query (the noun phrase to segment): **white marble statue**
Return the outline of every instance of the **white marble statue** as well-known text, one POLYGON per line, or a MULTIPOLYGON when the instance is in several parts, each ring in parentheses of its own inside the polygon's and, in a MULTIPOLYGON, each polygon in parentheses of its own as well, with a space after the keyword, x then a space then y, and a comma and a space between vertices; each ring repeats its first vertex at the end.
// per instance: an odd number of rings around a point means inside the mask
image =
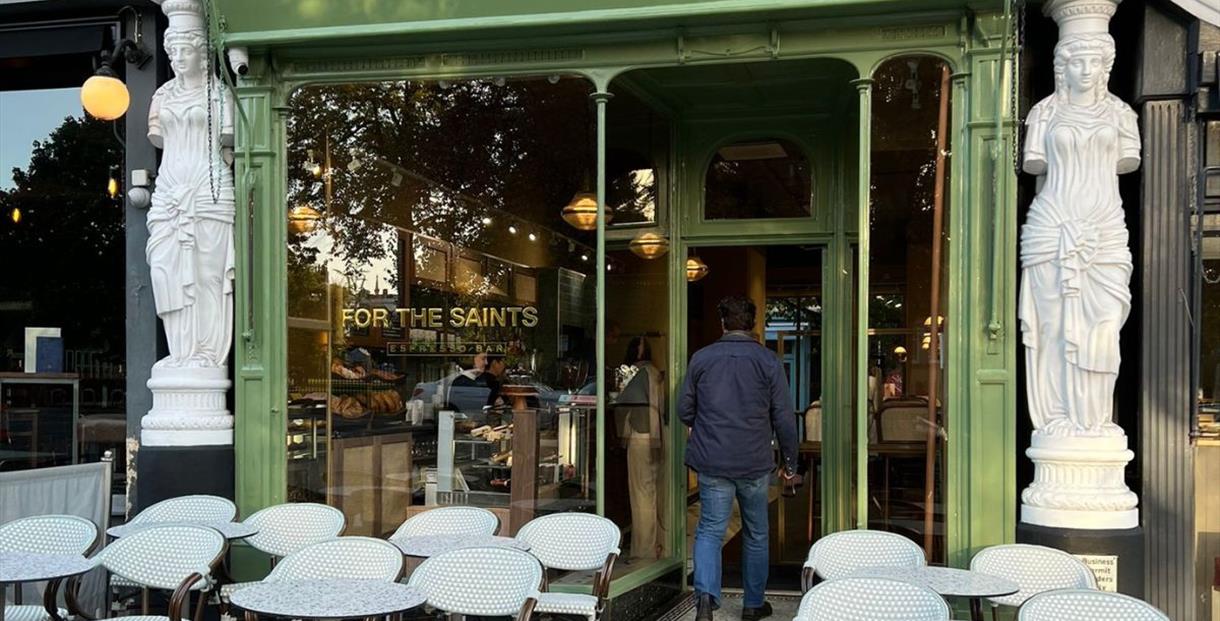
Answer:
POLYGON ((163 152, 147 221, 150 234, 146 249, 157 312, 163 323, 170 354, 155 364, 149 384, 154 394, 154 409, 144 418, 142 435, 146 444, 230 444, 232 421, 225 408, 225 394, 229 386, 227 360, 232 345, 234 256, 233 231, 235 204, 232 159, 234 106, 232 96, 210 69, 202 6, 198 0, 164 0, 160 5, 170 21, 163 41, 175 76, 155 91, 149 111, 149 140, 163 152))
POLYGON ((1023 170, 1038 177, 1038 188, 1021 235, 1022 276, 1019 313, 1026 356, 1028 408, 1035 429, 1028 454, 1035 462, 1035 482, 1023 495, 1023 521, 1052 526, 1108 528, 1134 526, 1136 498, 1123 483, 1123 468, 1131 457, 1123 429, 1113 422, 1114 392, 1120 364, 1119 335, 1131 309, 1130 281, 1133 269, 1117 176, 1137 169, 1141 155, 1136 113, 1108 90, 1108 78, 1115 59, 1115 44, 1107 29, 1118 0, 1053 0, 1043 9, 1060 23, 1060 39, 1054 51, 1055 93, 1035 105, 1028 115, 1023 170))

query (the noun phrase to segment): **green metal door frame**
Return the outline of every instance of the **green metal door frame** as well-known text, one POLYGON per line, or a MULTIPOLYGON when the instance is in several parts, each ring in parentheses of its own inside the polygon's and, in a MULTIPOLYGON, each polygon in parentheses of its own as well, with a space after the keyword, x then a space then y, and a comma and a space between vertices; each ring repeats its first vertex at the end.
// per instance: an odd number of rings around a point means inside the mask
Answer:
MULTIPOLYGON (((235 367, 237 500, 243 515, 285 501, 286 355, 286 118, 290 92, 306 84, 395 79, 448 79, 557 74, 579 74, 593 81, 595 93, 606 93, 612 79, 632 69, 688 64, 834 58, 851 63, 864 81, 884 59, 907 54, 932 54, 948 60, 955 72, 949 222, 949 312, 961 322, 945 335, 949 411, 946 519, 950 563, 962 567, 979 547, 1012 540, 1015 533, 1015 183, 994 154, 1007 152, 1014 126, 1003 106, 1007 22, 1001 13, 949 11, 939 8, 920 13, 722 26, 583 36, 536 36, 524 42, 507 29, 496 38, 456 45, 457 52, 435 52, 441 46, 390 42, 319 49, 312 38, 284 43, 240 35, 251 52, 250 72, 236 87, 241 113, 237 152, 238 216, 235 227, 237 258, 235 367)), ((847 150, 835 157, 833 177, 846 181, 854 171, 856 184, 836 184, 827 197, 834 217, 788 238, 774 222, 716 230, 685 220, 698 201, 684 197, 681 182, 672 182, 668 233, 674 244, 670 261, 670 393, 675 400, 685 362, 685 249, 692 245, 816 243, 824 246, 824 286, 840 307, 827 314, 825 356, 844 361, 853 350, 861 358, 865 329, 851 342, 851 322, 867 327, 867 303, 859 289, 850 297, 853 279, 866 284, 867 262, 852 265, 856 246, 867 257, 868 150, 857 145, 854 164, 847 150)), ((865 408, 853 408, 847 385, 863 375, 859 358, 856 365, 823 365, 828 401, 837 407, 825 434, 830 439, 850 437, 856 429, 856 456, 824 452, 823 519, 827 531, 849 527, 866 523, 865 493, 867 482, 859 442, 867 442, 865 408)), ((683 559, 677 552, 671 561, 614 582, 615 594, 677 568, 683 559)), ((685 504, 674 494, 674 551, 685 548, 685 504)), ((683 441, 674 433, 671 485, 684 484, 683 441)), ((868 114, 858 117, 857 141, 867 145, 868 114)), ((605 98, 598 102, 599 144, 604 144, 605 98)), ((598 193, 604 197, 604 148, 599 148, 598 193)), ((598 240, 598 271, 604 270, 605 233, 598 240)), ((857 82, 860 106, 865 105, 866 82, 857 82)), ((598 424, 598 443, 604 445, 604 422, 598 424)), ((604 323, 599 313, 599 356, 604 323)), ((598 463, 599 485, 605 465, 598 463)))

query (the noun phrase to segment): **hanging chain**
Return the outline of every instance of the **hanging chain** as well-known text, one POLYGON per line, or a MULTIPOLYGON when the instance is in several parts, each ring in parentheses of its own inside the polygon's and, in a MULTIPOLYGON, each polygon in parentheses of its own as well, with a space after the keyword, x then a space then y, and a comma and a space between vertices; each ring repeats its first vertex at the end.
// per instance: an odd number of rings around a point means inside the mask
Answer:
POLYGON ((207 2, 201 2, 201 7, 204 13, 206 70, 205 85, 205 94, 207 125, 208 175, 210 194, 214 204, 219 202, 215 169, 215 161, 216 155, 214 129, 213 94, 215 83, 214 51, 212 43, 209 6, 207 2))
POLYGON ((1010 30, 1012 56, 1009 62, 1009 105, 1013 129, 1012 130, 1011 157, 1014 174, 1020 175, 1020 148, 1021 122, 1019 89, 1019 63, 1025 42, 1026 18, 1026 11, 1025 0, 1015 0, 1010 30))

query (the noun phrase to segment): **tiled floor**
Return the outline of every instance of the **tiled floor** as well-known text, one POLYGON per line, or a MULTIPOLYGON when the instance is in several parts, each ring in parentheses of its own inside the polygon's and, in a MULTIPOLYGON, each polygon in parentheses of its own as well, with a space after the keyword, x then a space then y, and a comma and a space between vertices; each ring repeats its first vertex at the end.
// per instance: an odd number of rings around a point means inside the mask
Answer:
MULTIPOLYGON (((789 621, 796 615, 800 601, 800 597, 794 594, 767 594, 767 600, 772 604, 774 612, 770 619, 777 621, 789 621)), ((722 594, 721 608, 713 613, 715 621, 736 621, 740 620, 743 601, 741 593, 726 592, 722 594)), ((696 613, 691 600, 685 613, 674 618, 679 621, 694 621, 696 613)))

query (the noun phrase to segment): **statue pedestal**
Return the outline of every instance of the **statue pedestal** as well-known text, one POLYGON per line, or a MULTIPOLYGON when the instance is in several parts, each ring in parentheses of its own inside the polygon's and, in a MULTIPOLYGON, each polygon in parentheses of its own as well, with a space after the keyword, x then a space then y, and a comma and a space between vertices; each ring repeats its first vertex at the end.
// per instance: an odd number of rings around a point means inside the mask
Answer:
POLYGON ((1102 437, 1074 436, 1065 437, 1051 436, 1035 431, 1026 454, 1034 464, 1034 481, 1022 493, 1021 522, 1045 527, 1081 530, 1133 529, 1139 526, 1138 497, 1125 485, 1124 468, 1135 456, 1127 447, 1126 435, 1102 437))
POLYGON ((147 385, 153 394, 153 407, 141 420, 141 445, 146 446, 196 446, 233 444, 233 418, 227 409, 227 394, 231 385, 226 368, 180 368, 154 367, 147 385))

